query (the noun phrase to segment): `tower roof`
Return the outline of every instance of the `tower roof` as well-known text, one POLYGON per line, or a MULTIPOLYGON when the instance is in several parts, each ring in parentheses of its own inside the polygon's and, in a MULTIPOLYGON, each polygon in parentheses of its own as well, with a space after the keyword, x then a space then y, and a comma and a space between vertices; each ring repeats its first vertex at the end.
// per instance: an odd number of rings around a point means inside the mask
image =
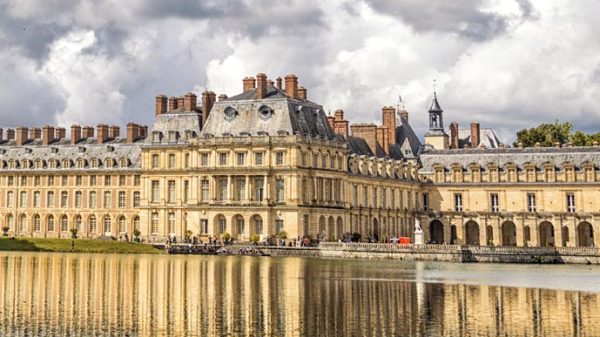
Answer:
POLYGON ((442 108, 441 108, 437 99, 437 95, 435 91, 434 93, 434 97, 431 106, 429 110, 429 112, 443 112, 442 108))

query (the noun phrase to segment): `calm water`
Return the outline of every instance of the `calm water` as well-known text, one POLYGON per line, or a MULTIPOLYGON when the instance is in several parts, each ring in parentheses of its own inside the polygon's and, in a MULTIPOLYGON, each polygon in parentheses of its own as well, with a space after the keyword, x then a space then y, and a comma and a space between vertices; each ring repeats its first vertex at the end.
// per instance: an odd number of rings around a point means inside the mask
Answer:
POLYGON ((220 257, 89 255, 0 252, 0 336, 378 336, 600 336, 600 268, 585 266, 543 266, 419 263, 388 261, 321 260, 298 258, 220 257))

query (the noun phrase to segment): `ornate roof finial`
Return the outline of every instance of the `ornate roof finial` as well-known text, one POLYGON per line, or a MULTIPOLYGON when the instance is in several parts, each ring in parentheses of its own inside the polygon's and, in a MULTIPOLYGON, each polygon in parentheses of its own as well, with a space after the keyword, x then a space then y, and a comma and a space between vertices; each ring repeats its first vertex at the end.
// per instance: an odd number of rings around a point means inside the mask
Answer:
POLYGON ((437 97, 436 88, 436 83, 437 79, 433 79, 433 87, 434 97, 437 97))

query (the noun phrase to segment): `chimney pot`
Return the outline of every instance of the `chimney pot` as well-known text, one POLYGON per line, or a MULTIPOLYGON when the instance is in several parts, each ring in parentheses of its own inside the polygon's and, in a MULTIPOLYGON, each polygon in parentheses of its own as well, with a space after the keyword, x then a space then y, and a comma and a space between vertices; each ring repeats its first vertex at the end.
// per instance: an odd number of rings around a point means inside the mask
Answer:
POLYGON ((48 145, 54 141, 54 133, 55 131, 53 127, 51 126, 46 125, 42 127, 42 141, 43 145, 48 145))
POLYGON ((282 79, 281 77, 277 77, 276 80, 276 85, 279 90, 282 90, 283 89, 282 84, 282 79))
POLYGON ((94 136, 94 128, 90 126, 84 126, 82 129, 82 137, 86 139, 95 137, 94 136))
POLYGON ((132 143, 136 141, 140 136, 140 127, 138 124, 132 123, 131 122, 127 124, 127 143, 132 143))
POLYGON ((41 129, 38 127, 34 127, 29 130, 29 139, 41 139, 41 129))
POLYGON ((10 128, 8 129, 7 130, 7 140, 14 140, 15 138, 15 130, 11 128, 10 128))
POLYGON ((480 142, 480 126, 479 122, 475 121, 474 120, 471 124, 471 146, 472 148, 476 148, 479 146, 480 142))
POLYGON ((146 138, 148 134, 148 126, 146 125, 142 125, 144 126, 140 126, 140 137, 146 138))
POLYGON ((66 129, 62 127, 57 127, 55 130, 55 139, 58 140, 65 139, 66 137, 66 129))
POLYGON ((170 112, 176 110, 178 107, 178 98, 173 96, 168 99, 168 111, 170 112))
POLYGON ((257 85, 257 98, 259 99, 263 99, 266 97, 267 93, 267 77, 264 73, 260 73, 256 75, 257 85))
POLYGON ((114 139, 119 138, 120 136, 120 130, 119 126, 115 125, 111 125, 109 129, 109 138, 114 139))
POLYGON ((23 145, 27 142, 28 134, 28 128, 26 127, 17 127, 16 130, 16 145, 19 146, 23 145))
POLYGON ((177 105, 178 109, 179 109, 183 110, 184 108, 184 98, 183 96, 179 96, 177 99, 177 105))
POLYGON ((187 112, 195 111, 197 107, 197 97, 195 94, 190 92, 185 95, 184 100, 184 111, 187 112))
POLYGON ((297 98, 298 96, 298 81, 297 77, 293 74, 290 74, 285 76, 285 91, 287 96, 291 98, 297 98))
POLYGON ((243 80, 243 92, 246 92, 254 89, 256 84, 256 80, 252 77, 245 77, 243 80))
POLYGON ((450 148, 453 149, 458 149, 459 147, 459 127, 458 123, 454 122, 453 121, 450 125, 450 131, 451 135, 450 148))
POLYGON ((229 97, 225 94, 220 94, 218 97, 219 102, 220 101, 223 101, 227 99, 229 97))
POLYGON ((301 86, 297 89, 297 94, 298 98, 305 100, 307 99, 307 89, 301 86))
POLYGON ((98 124, 97 127, 97 142, 98 144, 102 144, 106 142, 108 140, 109 136, 109 129, 108 125, 104 124, 98 124))
POLYGON ((4 139, 3 138, 3 131, 4 131, 1 127, 0 129, 0 141, 1 143, 4 139))

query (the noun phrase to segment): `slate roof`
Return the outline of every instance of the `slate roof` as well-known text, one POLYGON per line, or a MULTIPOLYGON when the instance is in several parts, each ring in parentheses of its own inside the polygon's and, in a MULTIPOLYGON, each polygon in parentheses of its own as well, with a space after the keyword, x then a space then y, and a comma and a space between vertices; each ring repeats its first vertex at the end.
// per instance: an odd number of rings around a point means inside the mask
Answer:
POLYGON ((182 144, 187 143, 190 139, 199 135, 201 131, 202 120, 201 113, 197 111, 187 112, 172 111, 168 113, 156 116, 153 125, 149 134, 145 141, 146 144, 151 144, 155 145, 164 144, 182 144), (158 133, 158 137, 154 136, 158 133))
MULTIPOLYGON (((258 88, 253 89, 248 91, 234 96, 226 99, 226 100, 230 101, 249 100, 253 100, 258 99, 258 88)), ((267 85, 267 93, 265 98, 286 98, 287 96, 285 92, 272 85, 267 85)))
POLYGON ((370 148, 366 141, 362 138, 350 136, 348 136, 346 140, 347 142, 350 154, 363 155, 370 157, 372 157, 373 153, 370 148))
POLYGON ((443 112, 442 108, 441 108, 437 98, 437 95, 434 91, 434 97, 431 106, 429 110, 431 112, 443 112))
POLYGON ((399 119, 400 123, 396 128, 396 143, 400 146, 400 150, 403 157, 410 158, 417 158, 419 154, 422 144, 409 123, 407 117, 406 119, 402 115, 399 119))
MULTIPOLYGON (((492 128, 481 128, 480 131, 480 144, 482 144, 487 148, 498 148, 501 143, 492 128)), ((459 147, 462 148, 466 146, 470 146, 471 142, 471 129, 459 129, 459 147)))

